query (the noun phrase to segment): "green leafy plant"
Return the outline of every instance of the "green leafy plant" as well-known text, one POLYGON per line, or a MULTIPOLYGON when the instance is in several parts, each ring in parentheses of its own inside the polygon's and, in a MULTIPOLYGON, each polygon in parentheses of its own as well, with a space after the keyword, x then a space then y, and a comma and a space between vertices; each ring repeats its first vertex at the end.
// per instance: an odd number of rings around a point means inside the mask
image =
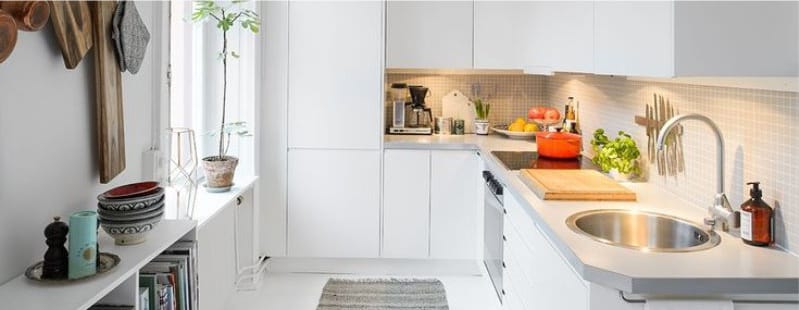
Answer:
POLYGON ((640 168, 637 160, 640 156, 640 151, 631 136, 622 131, 618 131, 618 136, 612 141, 605 135, 605 131, 600 128, 594 132, 591 144, 595 154, 593 161, 604 172, 608 172, 613 169, 617 169, 619 173, 636 175, 640 173, 640 168))
POLYGON ((481 98, 477 98, 473 100, 473 102, 475 106, 475 110, 477 119, 482 120, 488 120, 488 118, 490 111, 491 105, 488 103, 484 103, 484 100, 481 98))
MULTIPOLYGON (((222 132, 222 134, 226 139, 224 151, 225 155, 227 153, 229 148, 231 139, 233 135, 240 137, 252 137, 253 135, 249 130, 246 122, 239 121, 237 122, 231 122, 224 125, 222 132)), ((211 136, 215 136, 220 134, 220 130, 214 130, 206 133, 211 136)))
POLYGON ((260 25, 260 20, 258 14, 251 10, 241 7, 241 4, 246 1, 235 0, 230 2, 202 1, 196 1, 192 18, 192 22, 202 22, 211 21, 216 23, 216 28, 220 30, 223 38, 222 45, 222 50, 219 54, 223 67, 222 117, 218 133, 228 133, 219 135, 219 152, 216 160, 224 160, 229 142, 225 142, 226 137, 229 139, 231 135, 229 124, 240 124, 241 122, 226 124, 227 82, 227 72, 228 56, 238 58, 241 56, 234 51, 230 51, 228 45, 228 33, 234 26, 238 25, 247 30, 255 34, 259 33, 260 25))

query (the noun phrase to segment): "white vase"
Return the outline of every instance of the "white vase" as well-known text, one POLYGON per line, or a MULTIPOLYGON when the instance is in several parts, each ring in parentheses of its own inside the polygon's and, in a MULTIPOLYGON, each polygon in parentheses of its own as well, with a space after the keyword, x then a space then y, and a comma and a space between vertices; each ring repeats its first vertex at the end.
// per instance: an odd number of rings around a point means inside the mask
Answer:
POLYGON ((474 124, 474 130, 476 134, 481 135, 487 135, 489 132, 490 124, 488 120, 475 119, 474 124))

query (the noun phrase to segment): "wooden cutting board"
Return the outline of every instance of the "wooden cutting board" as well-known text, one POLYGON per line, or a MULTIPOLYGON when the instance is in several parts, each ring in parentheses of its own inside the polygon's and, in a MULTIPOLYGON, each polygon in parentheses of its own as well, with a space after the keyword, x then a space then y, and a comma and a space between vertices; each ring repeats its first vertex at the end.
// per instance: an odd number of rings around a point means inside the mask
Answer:
POLYGON ((581 200, 604 201, 637 201, 636 193, 619 184, 613 180, 597 171, 591 170, 524 169, 521 169, 521 175, 522 179, 541 199, 548 200, 581 200))
POLYGON ((446 94, 442 99, 442 117, 452 117, 453 121, 457 119, 464 119, 464 133, 474 133, 474 120, 476 117, 476 113, 474 108, 474 104, 470 101, 468 97, 458 90, 454 90, 446 94))
POLYGON ((100 182, 106 184, 123 171, 126 167, 122 88, 121 74, 111 36, 111 21, 117 5, 117 1, 92 1, 90 3, 93 32, 95 69, 96 117, 100 171, 100 182))
POLYGON ((90 11, 87 1, 50 1, 50 17, 57 40, 63 55, 66 68, 73 69, 78 65, 85 55, 93 47, 92 28, 92 23, 90 19, 90 11))

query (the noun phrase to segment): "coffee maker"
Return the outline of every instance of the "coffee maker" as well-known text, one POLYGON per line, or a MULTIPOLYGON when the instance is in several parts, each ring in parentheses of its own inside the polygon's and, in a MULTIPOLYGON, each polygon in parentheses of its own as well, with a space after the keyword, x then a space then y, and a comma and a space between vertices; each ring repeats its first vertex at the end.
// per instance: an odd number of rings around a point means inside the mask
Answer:
POLYGON ((399 90, 405 85, 399 84, 392 84, 393 101, 394 99, 393 121, 392 125, 389 129, 389 134, 405 134, 428 135, 433 134, 433 128, 432 123, 433 121, 431 109, 425 106, 425 99, 429 94, 429 88, 418 85, 407 86, 410 93, 411 99, 410 103, 405 102, 405 107, 401 114, 398 108, 401 93, 399 90), (401 120, 405 121, 403 125, 399 126, 401 120))

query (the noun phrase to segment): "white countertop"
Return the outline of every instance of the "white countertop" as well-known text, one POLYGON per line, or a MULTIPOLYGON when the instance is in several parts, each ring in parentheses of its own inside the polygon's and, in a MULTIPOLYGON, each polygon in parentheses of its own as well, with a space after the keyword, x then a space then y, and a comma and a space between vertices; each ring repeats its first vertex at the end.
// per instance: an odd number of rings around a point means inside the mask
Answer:
MULTIPOLYGON (((799 258, 777 248, 764 248, 745 245, 740 239, 729 234, 718 231, 722 239, 719 245, 711 249, 694 252, 672 253, 643 252, 599 243, 573 231, 565 224, 567 217, 578 212, 597 209, 643 210, 666 214, 701 223, 706 215, 705 209, 690 204, 685 200, 647 183, 622 183, 638 194, 638 202, 542 201, 519 179, 519 171, 508 171, 490 152, 498 150, 512 151, 535 150, 535 143, 531 141, 510 140, 498 135, 480 136, 474 135, 452 136, 399 136, 385 135, 384 148, 477 149, 488 167, 512 195, 526 207, 527 214, 532 218, 567 259, 573 267, 585 280, 633 294, 672 295, 751 294, 799 294, 799 258)), ((712 202, 714 193, 708 193, 708 203, 712 202)))

